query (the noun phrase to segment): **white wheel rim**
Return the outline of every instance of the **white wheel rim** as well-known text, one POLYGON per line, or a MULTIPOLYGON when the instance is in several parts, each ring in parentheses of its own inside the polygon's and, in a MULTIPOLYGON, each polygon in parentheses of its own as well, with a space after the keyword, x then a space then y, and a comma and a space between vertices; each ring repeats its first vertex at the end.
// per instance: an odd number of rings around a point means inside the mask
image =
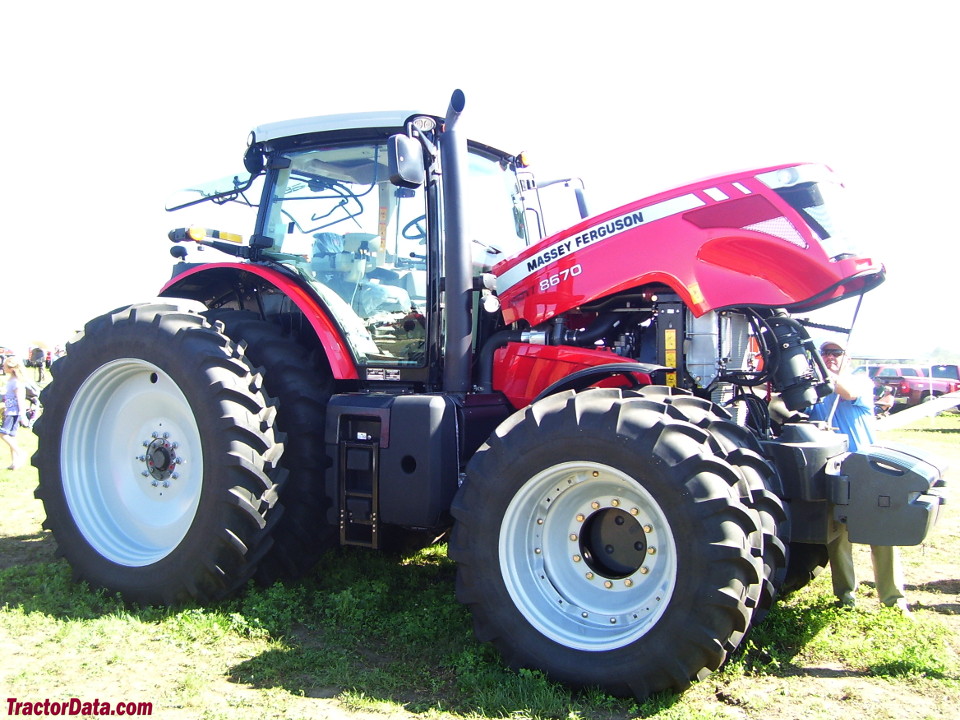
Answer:
MULTIPOLYGON (((569 462, 552 466, 528 480, 513 497, 501 524, 499 553, 502 575, 515 606, 534 627, 545 636, 566 647, 590 651, 602 651, 624 647, 647 633, 666 610, 676 585, 677 571, 676 547, 668 521, 651 494, 628 475, 607 465, 587 462, 569 462), (598 553, 595 530, 620 524, 615 536, 635 546, 624 557, 633 558, 613 569, 598 553)), ((602 543, 607 548, 625 543, 602 543)))
POLYGON ((61 443, 61 474, 65 496, 73 519, 90 545, 105 558, 123 566, 140 567, 155 563, 173 551, 184 538, 195 517, 201 493, 203 465, 199 431, 190 404, 176 383, 158 367, 140 359, 119 359, 101 366, 86 379, 74 398, 65 419, 61 443))

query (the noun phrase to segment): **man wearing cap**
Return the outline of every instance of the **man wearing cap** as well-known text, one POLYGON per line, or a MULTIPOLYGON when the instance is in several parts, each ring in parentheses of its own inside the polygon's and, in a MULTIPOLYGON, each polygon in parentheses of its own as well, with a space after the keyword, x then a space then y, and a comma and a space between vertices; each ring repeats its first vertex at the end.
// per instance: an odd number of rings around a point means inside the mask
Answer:
MULTIPOLYGON (((836 342, 828 341, 821 344, 820 353, 835 391, 809 410, 810 419, 822 421, 848 437, 850 452, 875 442, 873 427, 873 386, 867 375, 857 376, 844 371, 845 349, 836 342)), ((910 610, 905 597, 898 554, 895 546, 871 545, 872 560, 878 596, 884 605, 897 608, 909 616, 910 610)), ((851 545, 845 525, 841 525, 840 535, 828 545, 834 593, 844 607, 854 607, 857 583, 851 545)))

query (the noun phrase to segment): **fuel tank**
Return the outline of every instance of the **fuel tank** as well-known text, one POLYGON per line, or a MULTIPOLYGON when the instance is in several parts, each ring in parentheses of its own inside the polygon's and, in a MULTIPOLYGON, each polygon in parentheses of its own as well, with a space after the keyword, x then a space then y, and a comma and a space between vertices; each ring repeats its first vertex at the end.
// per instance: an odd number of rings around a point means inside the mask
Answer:
POLYGON ((843 187, 827 166, 808 164, 793 164, 718 176, 646 198, 585 220, 530 247, 492 267, 506 323, 523 320, 533 327, 559 314, 608 295, 645 286, 667 286, 679 295, 696 317, 713 310, 737 307, 783 307, 790 311, 811 310, 871 289, 884 280, 884 266, 852 251, 842 225, 843 187))

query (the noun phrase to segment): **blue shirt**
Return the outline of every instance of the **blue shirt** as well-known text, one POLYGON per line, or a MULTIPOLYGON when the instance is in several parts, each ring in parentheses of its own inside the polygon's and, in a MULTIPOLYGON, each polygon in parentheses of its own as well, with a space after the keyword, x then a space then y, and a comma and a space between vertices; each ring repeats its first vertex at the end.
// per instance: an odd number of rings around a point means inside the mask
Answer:
POLYGON ((864 446, 874 444, 872 394, 858 397, 852 400, 845 400, 835 393, 833 393, 809 409, 808 414, 812 420, 826 421, 830 419, 830 426, 840 433, 847 435, 849 442, 849 451, 855 451, 864 446))

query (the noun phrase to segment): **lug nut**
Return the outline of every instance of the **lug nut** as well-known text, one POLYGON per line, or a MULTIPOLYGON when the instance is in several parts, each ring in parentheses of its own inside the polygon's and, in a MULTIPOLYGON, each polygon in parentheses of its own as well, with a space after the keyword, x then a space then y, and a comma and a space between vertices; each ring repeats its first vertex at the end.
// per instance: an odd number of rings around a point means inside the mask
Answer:
POLYGON ((586 517, 582 514, 577 514, 576 519, 576 521, 580 523, 584 522, 585 518, 586 517))
POLYGON ((649 569, 645 566, 641 566, 639 570, 640 574, 645 575, 649 573, 649 569))

